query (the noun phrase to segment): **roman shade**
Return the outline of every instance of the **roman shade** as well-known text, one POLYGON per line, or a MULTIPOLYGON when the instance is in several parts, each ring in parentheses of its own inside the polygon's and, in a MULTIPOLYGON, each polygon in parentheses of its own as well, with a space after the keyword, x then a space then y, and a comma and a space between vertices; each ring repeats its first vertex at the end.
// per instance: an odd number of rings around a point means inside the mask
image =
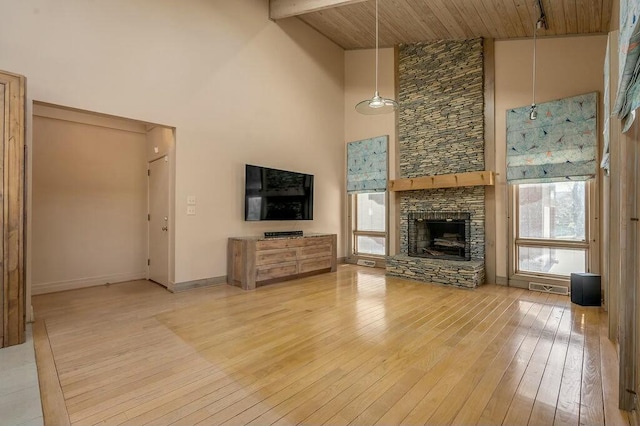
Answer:
POLYGON ((640 25, 638 21, 640 17, 640 0, 620 0, 620 24, 619 47, 619 75, 617 95, 613 113, 622 120, 622 131, 626 132, 631 126, 635 117, 632 112, 640 106, 640 25))
POLYGON ((376 192, 381 192, 386 191, 387 187, 388 149, 388 135, 347 143, 347 192, 351 194, 357 193, 376 192))
POLYGON ((594 177, 596 173, 597 141, 596 125, 597 92, 539 104, 537 120, 529 120, 530 106, 507 110, 507 182, 512 183, 541 183, 571 180, 584 180, 594 177))

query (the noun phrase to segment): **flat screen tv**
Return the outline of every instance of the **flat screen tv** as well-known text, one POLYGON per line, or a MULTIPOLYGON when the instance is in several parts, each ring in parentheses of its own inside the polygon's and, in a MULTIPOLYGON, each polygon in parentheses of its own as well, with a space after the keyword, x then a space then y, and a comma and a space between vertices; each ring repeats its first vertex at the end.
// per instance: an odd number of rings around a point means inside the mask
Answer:
POLYGON ((313 201, 314 175, 281 170, 246 164, 245 193, 245 221, 278 220, 313 220, 313 201))

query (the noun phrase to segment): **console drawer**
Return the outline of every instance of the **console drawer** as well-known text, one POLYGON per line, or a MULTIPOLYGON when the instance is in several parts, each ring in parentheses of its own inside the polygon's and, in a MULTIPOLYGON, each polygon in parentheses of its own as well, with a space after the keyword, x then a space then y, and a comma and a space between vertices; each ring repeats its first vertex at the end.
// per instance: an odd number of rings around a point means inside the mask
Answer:
POLYGON ((257 267, 256 270, 256 281, 261 281, 284 277, 297 274, 297 262, 293 261, 295 262, 282 263, 257 267))
POLYGON ((332 260, 331 256, 327 256, 327 257, 307 259, 299 262, 299 273, 304 273, 318 270, 327 269, 331 268, 332 260))
POLYGON ((297 254, 296 249, 282 249, 280 250, 261 250, 256 252, 256 259, 255 261, 257 266, 270 264, 287 262, 296 260, 297 254))
POLYGON ((304 247, 299 250, 298 259, 303 259, 316 258, 328 256, 332 256, 332 249, 331 245, 327 244, 326 245, 316 245, 304 247))
POLYGON ((331 245, 333 240, 329 237, 311 237, 303 240, 303 244, 302 245, 306 247, 310 246, 327 245, 331 245))
POLYGON ((301 237, 297 237, 293 238, 276 238, 258 241, 256 243, 256 250, 267 250, 273 249, 292 248, 301 247, 305 245, 305 240, 301 237))

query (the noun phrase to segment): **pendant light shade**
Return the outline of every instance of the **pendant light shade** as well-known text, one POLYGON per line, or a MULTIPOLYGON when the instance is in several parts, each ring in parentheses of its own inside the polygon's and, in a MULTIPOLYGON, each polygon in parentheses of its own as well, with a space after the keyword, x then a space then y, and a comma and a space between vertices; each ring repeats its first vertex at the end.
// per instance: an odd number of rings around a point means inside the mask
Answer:
POLYGON ((397 109, 397 102, 393 100, 380 97, 378 91, 376 90, 373 98, 362 101, 356 104, 355 110, 361 114, 370 115, 383 114, 392 112, 397 109))
POLYGON ((375 68, 375 90, 374 95, 371 99, 367 99, 358 103, 355 107, 356 111, 362 114, 369 115, 386 114, 394 111, 397 109, 398 105, 395 100, 381 97, 378 90, 378 68, 379 58, 378 35, 379 31, 378 14, 378 0, 376 0, 376 10, 375 14, 376 22, 376 29, 375 68))

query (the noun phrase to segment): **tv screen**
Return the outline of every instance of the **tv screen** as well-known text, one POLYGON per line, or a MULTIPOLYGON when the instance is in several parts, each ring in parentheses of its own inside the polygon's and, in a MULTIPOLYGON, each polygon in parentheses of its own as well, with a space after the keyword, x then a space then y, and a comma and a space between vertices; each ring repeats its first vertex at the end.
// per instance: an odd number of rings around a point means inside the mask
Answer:
POLYGON ((274 220, 313 220, 313 193, 314 175, 280 170, 246 164, 245 193, 245 221, 274 220))

